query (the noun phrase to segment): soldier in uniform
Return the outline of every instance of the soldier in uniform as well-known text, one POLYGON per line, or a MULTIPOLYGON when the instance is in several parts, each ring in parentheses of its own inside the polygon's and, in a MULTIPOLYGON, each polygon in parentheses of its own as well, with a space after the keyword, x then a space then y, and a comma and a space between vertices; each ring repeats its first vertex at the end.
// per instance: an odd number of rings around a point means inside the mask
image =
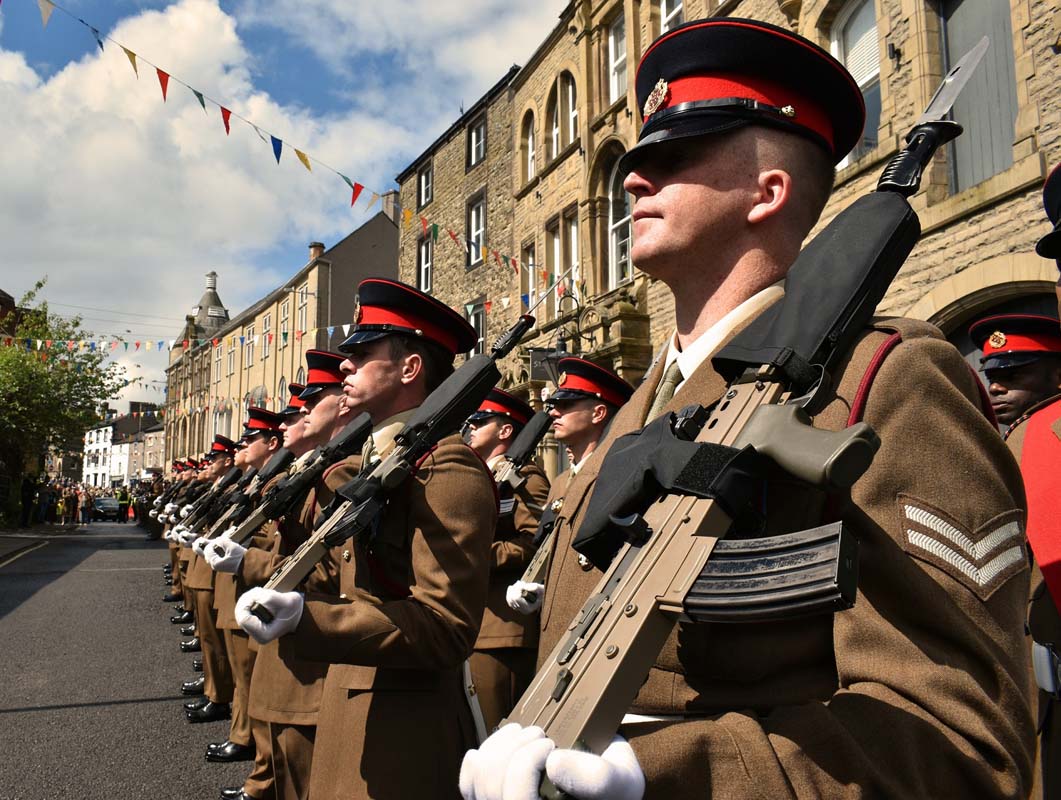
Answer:
MULTIPOLYGON (((248 612, 240 623, 256 638, 279 641, 281 650, 328 664, 310 790, 313 800, 364 798, 454 798, 460 757, 476 740, 462 680, 462 666, 473 650, 487 598, 491 546, 498 517, 491 476, 475 453, 455 434, 442 439, 402 484, 394 489, 370 536, 344 544, 325 558, 341 571, 337 597, 254 589, 242 597, 236 610, 261 602, 275 617, 267 626, 248 612)), ((477 341, 474 331, 459 314, 410 286, 385 279, 368 279, 359 286, 360 304, 354 332, 341 346, 347 357, 343 390, 349 407, 373 418, 373 432, 364 454, 364 469, 369 469, 394 446, 394 438, 411 414, 451 371, 455 353, 469 351, 477 341)))
MULTIPOLYGON (((841 613, 753 624, 679 623, 665 643, 616 737, 602 755, 556 749, 540 729, 505 726, 465 759, 460 782, 465 798, 530 797, 517 788, 537 787, 542 771, 572 797, 616 800, 705 798, 1024 797, 1031 788, 1034 734, 1023 621, 1028 582, 1020 473, 990 419, 975 378, 960 355, 932 326, 910 320, 877 319, 868 327, 832 376, 828 400, 813 425, 835 431, 865 420, 883 442, 871 466, 849 492, 826 495, 774 476, 766 486, 764 535, 784 534, 839 520, 859 537, 858 594, 854 607, 841 613)), ((632 261, 671 289, 677 326, 666 353, 616 417, 602 449, 622 435, 640 429, 655 410, 672 413, 693 402, 709 407, 728 391, 711 358, 738 331, 784 294, 786 275, 830 194, 834 165, 858 142, 865 117, 860 89, 840 63, 803 37, 759 21, 721 17, 682 24, 650 44, 638 68, 635 90, 645 117, 638 144, 621 161, 626 191, 634 196, 632 261)), ((549 653, 593 586, 566 549, 581 542, 559 541, 546 583, 541 649, 549 653)), ((573 478, 563 505, 578 508, 604 452, 573 478)), ((568 529, 578 531, 579 511, 568 529)))
MULTIPOLYGON (((180 602, 184 609, 184 598, 182 587, 180 571, 177 566, 179 545, 171 540, 167 541, 170 558, 168 574, 171 590, 163 599, 164 603, 180 602)), ((173 460, 171 467, 175 476, 175 481, 180 482, 187 480, 184 473, 185 467, 181 461, 173 460)), ((188 622, 192 617, 189 612, 188 622)), ((165 507, 158 511, 163 512, 165 507)))
MULTIPOLYGON (((1061 620, 1059 609, 1061 594, 1061 517, 1056 509, 1061 493, 1061 481, 1058 477, 1058 465, 1061 461, 1061 399, 1055 395, 1032 406, 1010 426, 1006 438, 1007 444, 1019 462, 1024 479, 1028 506, 1027 536, 1035 560, 1032 571, 1028 626, 1032 641, 1034 677, 1038 688, 1039 772, 1036 797, 1051 798, 1061 796, 1061 709, 1058 702, 1061 695, 1061 620)), ((1036 251, 1041 257, 1055 259, 1061 270, 1061 168, 1055 167, 1047 179, 1043 192, 1044 207, 1053 229, 1038 241, 1036 251)), ((1048 332, 1056 340, 1061 334, 1057 320, 1052 320, 1053 326, 1048 332)))
MULTIPOLYGON (((223 762, 243 761, 255 758, 249 715, 247 710, 250 684, 256 653, 249 648, 249 639, 235 621, 234 610, 236 599, 247 587, 239 584, 232 573, 215 573, 211 570, 214 575, 214 606, 217 616, 217 628, 222 631, 229 659, 235 687, 232 706, 232 719, 228 738, 224 742, 209 744, 205 757, 208 761, 223 762)), ((242 446, 237 455, 237 464, 245 472, 252 469, 260 472, 282 445, 283 433, 279 427, 283 418, 278 414, 262 408, 251 407, 241 441, 242 446)), ((258 545, 267 544, 264 539, 258 545)))
MULTIPOLYGON (((274 794, 280 800, 304 800, 309 796, 310 772, 314 756, 323 685, 327 666, 299 651, 283 652, 277 643, 261 641, 252 674, 249 697, 249 711, 252 722, 257 719, 267 724, 274 794)), ((269 547, 244 547, 225 538, 216 544, 226 552, 219 554, 213 547, 206 552, 215 570, 234 572, 238 581, 251 588, 265 583, 280 563, 310 535, 320 505, 328 501, 337 481, 343 482, 353 476, 353 468, 342 471, 343 462, 330 468, 310 492, 299 510, 283 517, 278 526, 266 526, 262 533, 269 536, 269 547)), ((357 416, 345 403, 342 389, 344 356, 326 351, 307 350, 307 381, 299 399, 303 402, 297 427, 285 423, 285 446, 300 457, 329 441, 357 416)), ((322 569, 309 582, 310 589, 333 593, 335 577, 322 569)), ((253 787, 246 786, 234 797, 256 797, 253 787)), ((253 596, 254 588, 242 595, 253 596)))
MULTIPOLYGON (((556 554, 556 527, 563 528, 574 516, 576 509, 572 506, 564 507, 568 487, 594 453, 615 414, 631 396, 634 390, 627 382, 608 369, 578 357, 568 357, 558 360, 557 367, 560 371, 557 390, 549 397, 547 404, 554 419, 552 427, 554 438, 566 448, 571 466, 559 475, 551 486, 539 539, 541 546, 550 548, 556 554)), ((545 585, 541 583, 518 580, 509 586, 506 597, 511 608, 525 614, 532 614, 540 608, 545 585)), ((539 662, 548 652, 539 650, 539 662)), ((569 620, 557 620, 557 624, 566 625, 569 620)))
POLYGON ((1061 333, 1057 319, 1049 316, 1025 314, 993 315, 980 320, 970 327, 970 337, 983 353, 981 368, 986 380, 993 410, 1000 425, 1010 426, 1045 401, 1061 393, 1061 333))
MULTIPOLYGON (((185 709, 186 719, 193 724, 229 718, 235 685, 225 638, 217 626, 217 613, 215 609, 214 574, 204 557, 189 547, 190 557, 184 585, 193 592, 195 624, 201 650, 204 669, 202 677, 183 685, 182 689, 203 689, 202 701, 186 704, 185 709)), ((233 465, 236 448, 235 443, 227 437, 217 434, 211 446, 208 473, 214 483, 220 480, 233 465)))
MULTIPOLYGON (((486 728, 491 731, 508 714, 529 683, 535 671, 537 647, 537 619, 513 611, 506 602, 507 586, 520 576, 534 555, 533 539, 549 492, 549 483, 544 473, 532 460, 518 471, 524 482, 515 491, 507 481, 499 487, 500 511, 490 555, 490 585, 487 603, 474 652, 469 661, 472 679, 486 728)), ((533 407, 509 393, 494 389, 467 422, 466 440, 493 473, 497 469, 518 434, 534 414, 533 407)))

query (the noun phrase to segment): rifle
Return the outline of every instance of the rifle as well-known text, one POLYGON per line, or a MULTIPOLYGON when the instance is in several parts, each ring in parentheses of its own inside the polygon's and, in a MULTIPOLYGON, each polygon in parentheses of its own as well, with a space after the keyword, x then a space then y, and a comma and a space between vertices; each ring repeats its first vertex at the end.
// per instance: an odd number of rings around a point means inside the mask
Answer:
POLYGON ((372 429, 371 420, 367 414, 362 413, 344 427, 342 431, 325 444, 315 449, 302 464, 301 468, 295 470, 271 489, 263 499, 262 503, 242 522, 230 538, 240 544, 244 544, 265 522, 279 518, 300 503, 324 472, 333 464, 358 452, 363 446, 372 429))
MULTIPOLYGON (((494 345, 489 355, 479 354, 468 359, 428 396, 395 438, 395 446, 382 460, 338 489, 332 502, 318 516, 313 534, 273 573, 264 587, 282 592, 294 590, 309 574, 330 548, 366 531, 382 510, 390 492, 400 486, 415 469, 421 458, 431 451, 442 438, 459 429, 470 415, 475 412, 501 377, 497 362, 512 350, 536 322, 528 311, 494 345)), ((264 621, 271 621, 272 614, 258 603, 250 611, 264 621)))
MULTIPOLYGON (((641 514, 618 505, 606 525, 577 532, 574 547, 606 572, 503 725, 540 726, 557 747, 601 753, 608 746, 677 621, 710 622, 769 620, 840 610, 853 605, 857 575, 856 544, 840 522, 783 536, 723 541, 736 518, 754 510, 754 482, 764 468, 779 468, 812 486, 846 490, 867 470, 880 442, 865 423, 835 433, 812 428, 810 414, 828 399, 829 375, 859 335, 920 235, 919 221, 906 200, 918 189, 922 172, 937 148, 961 133, 961 126, 944 118, 987 46, 986 38, 956 65, 906 139, 907 145, 885 168, 876 191, 855 201, 801 252, 788 274, 785 297, 738 334, 713 360, 714 368, 730 381, 727 391, 698 432, 695 445, 670 435, 671 447, 687 456, 641 514)), ((673 416, 652 422, 645 427, 666 441, 673 416)), ((544 775, 539 794, 547 799, 565 796, 544 775)), ((603 487, 599 479, 586 520, 603 487)))
POLYGON ((525 478, 518 473, 532 458, 538 446, 552 424, 552 416, 546 411, 539 411, 531 418, 516 437, 508 450, 494 468, 493 477, 499 488, 504 484, 508 484, 514 491, 525 483, 525 478))
POLYGON ((227 489, 241 479, 242 471, 237 467, 233 466, 201 496, 195 501, 193 507, 182 524, 189 530, 194 530, 196 525, 206 520, 210 514, 216 501, 227 489))
POLYGON ((214 538, 229 527, 240 523, 255 506, 263 489, 274 477, 287 470, 294 460, 294 454, 285 448, 280 448, 263 467, 261 471, 252 470, 253 478, 247 486, 241 482, 240 490, 228 499, 225 511, 204 536, 208 539, 214 538))

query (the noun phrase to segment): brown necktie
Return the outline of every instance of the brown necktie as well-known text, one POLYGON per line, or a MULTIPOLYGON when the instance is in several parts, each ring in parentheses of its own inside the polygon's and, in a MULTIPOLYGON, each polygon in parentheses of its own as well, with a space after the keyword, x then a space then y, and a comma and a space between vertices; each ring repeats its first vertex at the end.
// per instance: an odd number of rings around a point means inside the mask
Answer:
POLYGON ((683 378, 678 362, 675 360, 666 370, 658 387, 654 400, 646 417, 646 423, 654 419, 661 414, 663 410, 673 397, 677 386, 682 382, 683 378))

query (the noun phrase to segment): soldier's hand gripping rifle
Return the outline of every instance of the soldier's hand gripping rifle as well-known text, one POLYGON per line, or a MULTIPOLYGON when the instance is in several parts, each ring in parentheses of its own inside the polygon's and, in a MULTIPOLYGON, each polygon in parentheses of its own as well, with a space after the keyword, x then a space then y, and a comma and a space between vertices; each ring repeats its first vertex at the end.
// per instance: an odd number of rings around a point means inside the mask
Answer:
MULTIPOLYGON (((362 473, 337 490, 334 500, 318 515, 316 530, 271 576, 265 587, 281 592, 294 590, 309 574, 330 548, 365 532, 383 509, 389 493, 400 485, 415 469, 420 460, 432 450, 442 438, 459 430, 468 417, 475 412, 501 377, 497 362, 511 351, 534 325, 535 318, 527 312, 495 343, 490 355, 478 354, 468 359, 428 396, 395 438, 395 447, 372 468, 363 467, 362 473)), ((256 603, 250 611, 268 623, 272 616, 264 607, 256 603)))
MULTIPOLYGON (((764 469, 779 469, 813 486, 846 490, 866 471, 880 442, 865 423, 834 433, 811 428, 809 415, 828 399, 829 375, 863 329, 918 238, 921 226, 906 199, 917 190, 922 171, 937 148, 962 132, 958 124, 943 119, 987 46, 986 38, 953 69, 906 140, 909 145, 886 166, 876 191, 843 210, 801 253, 787 275, 785 298, 759 317, 718 354, 712 363, 731 383, 693 443, 684 442, 670 429, 674 418, 660 418, 637 434, 617 440, 610 450, 573 546, 606 572, 503 725, 540 726, 557 747, 601 753, 607 748, 669 635, 678 621, 711 622, 769 620, 849 608, 855 597, 856 545, 841 523, 787 535, 725 542, 734 519, 758 512, 753 493, 764 469), (603 480, 610 461, 619 487, 603 480)), ((564 796, 546 777, 540 786, 543 798, 564 796)))
POLYGON ((213 539, 231 526, 239 525, 259 502, 260 496, 266 485, 275 477, 286 471, 294 460, 293 452, 281 447, 259 471, 253 471, 253 479, 243 486, 242 480, 240 489, 227 499, 225 510, 204 536, 204 538, 213 539))
POLYGON ((229 538, 242 546, 267 521, 277 519, 298 506, 325 471, 332 465, 360 451, 372 428, 370 417, 363 413, 350 422, 334 437, 325 444, 315 449, 298 469, 279 482, 267 493, 258 507, 244 519, 229 538))
POLYGON ((233 466, 201 496, 195 501, 182 523, 185 530, 194 531, 213 514, 217 502, 224 493, 242 478, 243 473, 240 468, 233 466))

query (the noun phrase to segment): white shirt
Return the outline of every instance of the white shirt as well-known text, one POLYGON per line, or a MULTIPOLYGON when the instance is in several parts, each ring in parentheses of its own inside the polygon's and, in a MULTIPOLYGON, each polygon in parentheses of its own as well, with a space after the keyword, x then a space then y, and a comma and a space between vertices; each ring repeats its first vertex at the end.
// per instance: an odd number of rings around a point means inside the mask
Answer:
POLYGON ((767 308, 783 298, 785 293, 785 281, 783 279, 747 299, 726 314, 683 350, 679 344, 676 331, 672 333, 664 363, 664 374, 674 361, 677 361, 684 381, 675 388, 676 393, 686 379, 690 376, 710 357, 714 355, 742 323, 760 314, 767 308))

